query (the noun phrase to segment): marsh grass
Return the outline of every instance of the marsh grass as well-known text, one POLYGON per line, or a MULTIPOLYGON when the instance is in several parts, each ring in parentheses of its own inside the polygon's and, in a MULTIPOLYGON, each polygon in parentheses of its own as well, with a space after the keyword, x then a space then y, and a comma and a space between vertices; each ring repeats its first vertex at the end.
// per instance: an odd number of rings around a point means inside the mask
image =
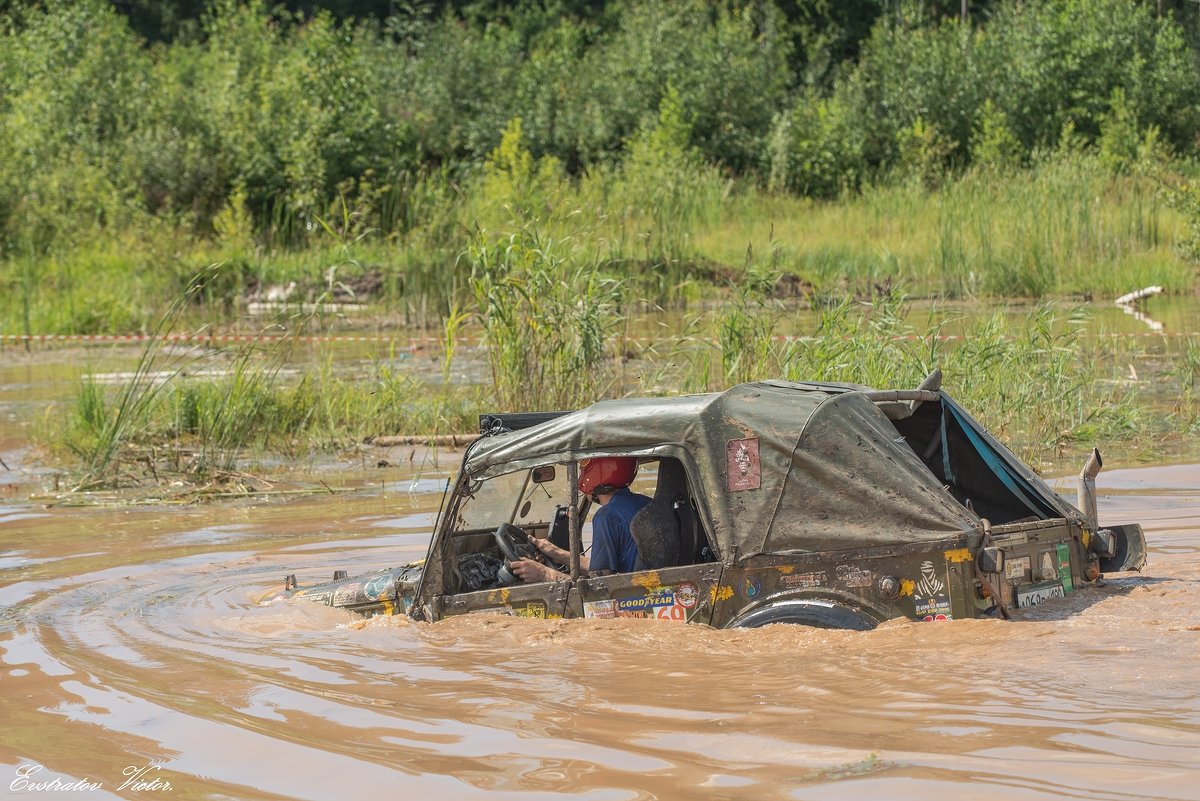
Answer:
POLYGON ((504 238, 491 239, 483 232, 464 256, 470 267, 477 322, 481 327, 497 405, 504 410, 537 410, 576 408, 606 393, 614 378, 609 358, 614 338, 621 325, 619 283, 603 278, 595 265, 568 252, 567 244, 544 237, 530 227, 504 238))
POLYGON ((110 401, 101 386, 87 377, 80 384, 63 443, 80 458, 82 475, 76 489, 87 489, 119 481, 120 455, 133 442, 143 435, 149 419, 171 379, 180 373, 189 360, 186 356, 172 354, 164 349, 164 336, 172 330, 180 313, 203 283, 199 275, 189 290, 175 300, 159 320, 154 332, 147 341, 128 381, 121 385, 114 398, 110 401))
POLYGON ((301 371, 286 367, 284 354, 277 345, 269 348, 245 347, 192 360, 191 366, 223 365, 221 372, 187 376, 181 368, 166 378, 158 372, 151 391, 138 376, 115 392, 87 377, 80 384, 66 421, 47 435, 80 458, 79 490, 115 486, 152 479, 209 482, 239 476, 248 460, 270 454, 303 460, 317 453, 359 447, 362 442, 379 435, 459 433, 471 430, 483 405, 480 392, 470 387, 453 391, 431 386, 384 363, 375 363, 365 371, 339 372, 330 356, 301 371), (137 396, 137 403, 121 414, 119 404, 130 394, 137 396))
MULTIPOLYGON (((1085 312, 1042 304, 1017 321, 998 312, 970 323, 962 335, 952 340, 941 336, 947 326, 963 322, 932 308, 924 327, 913 326, 905 298, 896 291, 866 303, 848 297, 820 309, 807 326, 756 290, 751 276, 744 285, 735 287, 731 303, 714 313, 697 319, 649 380, 652 387, 679 387, 692 392, 720 390, 736 382, 769 378, 860 384, 878 388, 913 388, 935 368, 942 368, 945 388, 998 436, 1031 459, 1055 458, 1091 442, 1122 442, 1151 434, 1166 436, 1186 431, 1192 418, 1173 423, 1150 411, 1161 399, 1146 394, 1165 368, 1135 346, 1087 336, 1085 312), (1149 373, 1140 380, 1129 376, 1135 363, 1149 373), (800 336, 782 336, 777 331, 800 328, 800 336)), ((1184 358, 1175 374, 1195 379, 1184 358)))
MULTIPOLYGON (((867 302, 829 292, 811 296, 816 312, 801 314, 773 297, 785 249, 773 239, 764 259, 747 250, 740 273, 730 280, 727 302, 692 317, 681 338, 645 349, 631 370, 620 337, 629 290, 571 241, 555 240, 530 224, 514 234, 493 237, 481 231, 461 257, 472 296, 445 314, 440 381, 429 382, 400 367, 395 355, 353 365, 341 364, 328 352, 306 367, 292 364, 290 339, 266 348, 254 344, 188 356, 163 349, 164 338, 196 293, 212 283, 198 278, 161 318, 128 382, 114 390, 85 378, 56 437, 80 462, 80 488, 119 483, 139 464, 155 476, 167 471, 198 480, 235 472, 253 450, 295 459, 323 450, 347 448, 379 435, 470 432, 479 411, 579 408, 607 395, 718 391, 739 382, 770 378, 851 383, 884 388, 915 387, 935 366, 943 370, 946 388, 1000 437, 1031 458, 1062 454, 1089 442, 1133 442, 1196 430, 1200 348, 1192 338, 1169 346, 1167 353, 1151 352, 1135 341, 1087 336, 1085 312, 1044 303, 1017 321, 1000 311, 969 323, 932 307, 924 324, 914 323, 905 295, 893 288, 867 302), (479 325, 491 379, 486 387, 457 383, 452 379, 458 337, 469 322, 479 325), (1179 387, 1171 415, 1154 414, 1161 386, 1179 387), (940 336, 948 326, 963 332, 956 340, 940 336), (221 369, 191 371, 183 377, 183 366, 221 369)), ((314 315, 291 320, 289 329, 297 334, 322 321, 314 315)))
POLYGON ((161 420, 164 415, 174 421, 174 431, 180 436, 190 436, 195 445, 186 466, 186 471, 204 477, 235 471, 241 450, 265 429, 264 421, 269 413, 269 402, 286 354, 285 347, 278 345, 264 349, 249 343, 234 351, 227 377, 216 381, 173 383, 174 391, 164 405, 166 409, 158 415, 161 420))
POLYGON ((78 490, 115 486, 166 473, 196 480, 211 480, 235 474, 250 448, 296 456, 327 448, 344 447, 378 434, 459 432, 469 425, 476 406, 473 392, 430 391, 422 382, 377 361, 366 375, 338 373, 331 355, 309 369, 287 369, 296 338, 320 321, 316 312, 291 318, 290 335, 266 347, 252 341, 236 348, 197 351, 169 349, 167 342, 183 310, 220 274, 218 264, 196 277, 158 321, 129 377, 114 389, 86 375, 79 383, 72 404, 57 425, 51 425, 45 437, 79 459, 78 490))

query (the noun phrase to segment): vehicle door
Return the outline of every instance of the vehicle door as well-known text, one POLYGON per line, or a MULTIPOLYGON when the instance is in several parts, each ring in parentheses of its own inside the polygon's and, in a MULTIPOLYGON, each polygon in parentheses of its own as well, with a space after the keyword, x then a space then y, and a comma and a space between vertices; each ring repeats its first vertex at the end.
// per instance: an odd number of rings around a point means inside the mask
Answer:
POLYGON ((710 623, 715 599, 720 595, 721 564, 713 562, 580 579, 568 599, 567 616, 604 619, 623 618, 643 618, 674 623, 710 623))
POLYGON ((441 611, 442 617, 473 613, 518 616, 535 618, 552 619, 563 617, 570 585, 568 577, 564 575, 562 581, 533 584, 519 584, 515 586, 444 596, 441 611))
POLYGON ((501 556, 490 533, 503 522, 513 525, 529 535, 545 536, 554 520, 557 506, 565 502, 568 494, 565 468, 551 465, 499 476, 479 484, 457 509, 453 533, 447 543, 450 553, 451 572, 477 570, 481 564, 490 566, 485 588, 470 589, 485 583, 482 576, 476 576, 474 581, 466 581, 469 576, 459 575, 452 578, 449 592, 440 598, 440 617, 471 613, 510 615, 540 618, 561 618, 564 614, 570 583, 565 572, 560 580, 527 584, 518 579, 509 584, 496 586, 496 580, 507 571, 492 572, 499 568, 501 556))
MULTIPOLYGON (((625 573, 582 578, 577 583, 577 589, 568 598, 568 615, 595 618, 632 617, 679 623, 692 622, 707 624, 711 621, 714 604, 720 593, 721 564, 712 562, 702 562, 625 573)), ((653 498, 649 503, 672 508, 676 516, 685 515, 689 525, 679 525, 672 535, 680 540, 679 556, 690 561, 696 557, 693 536, 708 537, 687 493, 687 487, 678 460, 659 460, 658 466, 643 466, 630 490, 653 498)))

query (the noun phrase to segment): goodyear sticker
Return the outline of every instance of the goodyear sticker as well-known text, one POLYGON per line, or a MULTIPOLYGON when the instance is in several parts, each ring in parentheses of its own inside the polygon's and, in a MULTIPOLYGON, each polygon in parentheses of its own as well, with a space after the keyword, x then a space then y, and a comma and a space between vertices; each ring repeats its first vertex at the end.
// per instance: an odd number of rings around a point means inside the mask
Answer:
POLYGON ((642 597, 597 600, 584 603, 584 617, 600 619, 631 618, 655 619, 676 622, 686 622, 688 610, 695 607, 698 601, 698 589, 693 584, 684 584, 677 591, 672 588, 660 588, 654 592, 642 597), (690 607, 683 604, 690 603, 690 607))

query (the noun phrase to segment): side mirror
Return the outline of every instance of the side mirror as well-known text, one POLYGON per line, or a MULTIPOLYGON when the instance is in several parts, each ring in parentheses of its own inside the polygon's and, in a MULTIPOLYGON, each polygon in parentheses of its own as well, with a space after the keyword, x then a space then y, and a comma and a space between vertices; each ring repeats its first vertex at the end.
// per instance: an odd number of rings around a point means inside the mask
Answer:
POLYGON ((533 469, 532 474, 532 482, 535 484, 541 484, 550 482, 554 480, 556 476, 556 471, 554 465, 547 465, 539 467, 533 469))

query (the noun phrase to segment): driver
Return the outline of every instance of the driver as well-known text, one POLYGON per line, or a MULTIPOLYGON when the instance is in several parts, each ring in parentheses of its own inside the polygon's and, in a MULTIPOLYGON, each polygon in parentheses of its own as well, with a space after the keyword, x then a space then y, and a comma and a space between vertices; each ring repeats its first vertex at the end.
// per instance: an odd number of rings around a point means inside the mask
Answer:
MULTIPOLYGON (((638 461, 633 457, 601 457, 582 461, 579 482, 579 489, 600 507, 592 518, 593 531, 591 553, 582 555, 580 565, 584 575, 596 576, 634 571, 638 557, 637 548, 629 530, 633 518, 651 499, 628 489, 636 474, 638 461)), ((511 563, 512 572, 526 582, 555 581, 563 576, 552 567, 527 558, 511 563)), ((544 539, 531 537, 530 541, 549 559, 563 565, 569 564, 570 552, 544 539)))

